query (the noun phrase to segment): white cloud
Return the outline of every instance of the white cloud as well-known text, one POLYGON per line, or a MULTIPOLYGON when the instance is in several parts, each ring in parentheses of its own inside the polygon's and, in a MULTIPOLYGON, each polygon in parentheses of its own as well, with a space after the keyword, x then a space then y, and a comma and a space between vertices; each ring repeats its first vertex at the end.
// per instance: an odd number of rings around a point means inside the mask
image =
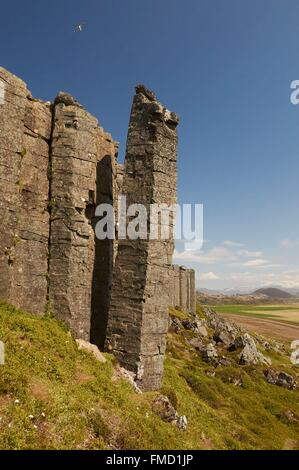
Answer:
POLYGON ((180 261, 182 260, 186 262, 190 262, 203 264, 208 265, 223 263, 227 263, 239 260, 238 259, 237 255, 233 252, 224 247, 220 246, 217 246, 205 252, 203 251, 196 251, 186 250, 180 253, 176 251, 174 255, 174 259, 180 261))
POLYGON ((244 245, 244 244, 237 242, 229 240, 226 240, 222 242, 222 246, 223 245, 231 247, 243 247, 244 245))
POLYGON ((295 247, 299 245, 299 240, 294 240, 286 238, 280 241, 280 245, 284 248, 291 248, 295 247))
MULTIPOLYGON (((284 256, 283 264, 278 264, 280 260, 279 255, 273 259, 269 258, 261 251, 250 250, 246 246, 239 243, 227 240, 224 242, 211 248, 207 247, 201 250, 175 252, 174 257, 177 263, 192 267, 197 271, 197 286, 217 286, 217 288, 243 288, 249 290, 263 286, 299 287, 299 269, 297 270, 298 264, 293 266, 296 271, 289 271, 293 268, 287 268, 287 261, 284 256)), ((290 246, 289 242, 284 245, 290 246)))
MULTIPOLYGON (((198 270, 196 273, 196 283, 198 288, 207 286, 210 287, 212 282, 216 283, 217 288, 232 288, 244 291, 245 292, 249 292, 261 287, 265 287, 278 286, 282 288, 294 288, 299 290, 299 271, 267 272, 258 270, 250 270, 252 271, 225 273, 221 273, 221 277, 218 279, 209 279, 204 277, 198 270)), ((206 275, 210 273, 202 273, 206 275)))
POLYGON ((200 280, 207 281, 211 281, 220 279, 219 278, 219 276, 212 272, 209 272, 205 273, 201 273, 200 276, 200 280))
POLYGON ((259 259, 255 259, 247 261, 244 264, 243 262, 243 266, 252 267, 257 267, 267 265, 269 265, 269 263, 268 261, 264 259, 258 258, 259 259))
POLYGON ((221 277, 227 284, 231 286, 232 284, 237 287, 241 286, 245 286, 251 288, 262 286, 269 286, 278 285, 282 287, 289 288, 299 288, 299 271, 286 271, 274 273, 273 272, 255 271, 235 273, 227 273, 221 277))
POLYGON ((204 265, 226 264, 237 263, 243 264, 249 258, 254 258, 259 259, 263 257, 263 252, 259 251, 250 251, 246 249, 240 249, 237 247, 229 247, 220 245, 212 248, 208 250, 185 250, 181 252, 175 251, 174 255, 174 259, 179 262, 192 263, 196 263, 204 265))
POLYGON ((259 258, 263 256, 263 252, 261 251, 251 251, 247 250, 243 249, 245 250, 238 250, 237 252, 238 256, 242 257, 247 257, 251 258, 251 257, 255 258, 259 258))

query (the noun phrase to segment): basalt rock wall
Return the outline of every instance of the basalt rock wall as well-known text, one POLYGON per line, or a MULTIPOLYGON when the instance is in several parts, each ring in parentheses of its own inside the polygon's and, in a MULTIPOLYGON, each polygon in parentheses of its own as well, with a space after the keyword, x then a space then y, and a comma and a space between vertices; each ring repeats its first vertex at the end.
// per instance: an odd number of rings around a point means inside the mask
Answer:
MULTIPOLYGON (((173 305, 191 311, 195 311, 195 284, 193 271, 172 265, 174 239, 131 239, 119 237, 119 226, 115 226, 115 239, 100 239, 95 236, 95 228, 99 219, 96 209, 102 203, 114 206, 116 218, 119 212, 118 195, 126 196, 126 208, 135 203, 142 204, 149 211, 152 204, 176 204, 176 157, 178 117, 160 104, 153 93, 142 86, 137 87, 133 103, 128 134, 125 165, 117 164, 118 144, 99 125, 97 119, 91 115, 70 95, 61 92, 53 102, 43 102, 33 98, 25 83, 4 69, 0 69, 0 298, 40 316, 50 310, 70 328, 76 336, 92 342, 113 352, 123 366, 134 373, 139 386, 145 390, 158 388, 161 384, 168 323, 168 306, 173 305)), ((132 214, 125 221, 130 222, 132 214)))
POLYGON ((0 79, 3 85, 3 100, 0 106, 0 216, 1 220, 0 241, 0 297, 15 305, 41 315, 45 310, 47 301, 48 275, 49 214, 47 210, 49 188, 48 171, 52 116, 50 105, 33 99, 24 82, 1 68, 0 73, 0 79))
POLYGON ((195 271, 182 266, 173 265, 171 271, 169 284, 170 286, 169 292, 170 298, 170 305, 175 307, 179 307, 183 311, 195 313, 196 309, 195 280, 195 271))
POLYGON ((118 145, 98 124, 97 120, 87 112, 68 94, 60 93, 52 104, 34 99, 23 81, 0 67, 1 96, 0 107, 0 215, 1 219, 0 242, 0 298, 29 311, 41 315, 50 310, 70 327, 77 336, 103 345, 107 321, 112 274, 114 240, 97 240, 94 231, 96 222, 95 207, 102 202, 113 204, 116 197, 116 164, 118 145))

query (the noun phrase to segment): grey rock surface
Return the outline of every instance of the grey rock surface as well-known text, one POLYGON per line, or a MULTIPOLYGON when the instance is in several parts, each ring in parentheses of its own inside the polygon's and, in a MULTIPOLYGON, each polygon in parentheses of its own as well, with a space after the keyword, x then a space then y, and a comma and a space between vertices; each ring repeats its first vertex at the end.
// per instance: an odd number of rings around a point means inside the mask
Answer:
MULTIPOLYGON (((109 317, 106 344, 106 349, 114 353, 122 366, 135 373, 138 386, 143 390, 157 389, 161 386, 164 356, 166 347, 166 335, 168 330, 169 282, 174 244, 172 239, 166 240, 139 239, 135 240, 121 239, 118 242, 118 249, 113 276, 109 317)), ((176 125, 169 125, 167 110, 155 100, 155 96, 142 86, 138 86, 133 102, 128 135, 122 192, 126 197, 127 206, 137 203, 149 208, 149 204, 166 204, 170 206, 176 203, 176 154, 177 138, 176 125)))
POLYGON ((84 350, 92 354, 96 359, 98 361, 102 363, 106 363, 107 361, 105 357, 100 351, 97 346, 86 341, 81 339, 77 339, 76 341, 77 347, 78 345, 78 350, 84 350))
POLYGON ((279 372, 272 368, 269 368, 265 370, 264 374, 268 383, 290 389, 294 389, 298 386, 294 377, 284 372, 279 372))

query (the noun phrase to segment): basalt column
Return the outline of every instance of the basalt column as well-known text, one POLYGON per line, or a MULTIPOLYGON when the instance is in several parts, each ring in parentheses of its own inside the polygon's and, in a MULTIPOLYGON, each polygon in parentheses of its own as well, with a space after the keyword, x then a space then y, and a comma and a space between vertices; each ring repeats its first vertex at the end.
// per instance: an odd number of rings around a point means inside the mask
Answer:
POLYGON ((48 243, 49 233, 49 215, 47 211, 48 193, 48 159, 52 117, 50 104, 44 103, 32 97, 24 82, 0 67, 0 216, 1 220, 0 241, 0 298, 34 313, 43 314, 46 308, 47 296, 48 243))
MULTIPOLYGON (((166 346, 166 337, 168 326, 169 284, 174 243, 172 238, 164 240, 141 239, 133 240, 127 239, 119 239, 113 279, 106 345, 107 350, 112 350, 122 365, 136 374, 137 384, 144 390, 154 390, 161 386, 163 374, 163 363, 166 346)), ((142 86, 137 86, 133 102, 128 135, 122 193, 126 198, 127 207, 135 203, 144 205, 149 212, 150 204, 164 204, 171 205, 176 203, 176 154, 178 117, 164 108, 156 99, 154 94, 142 86)))
POLYGON ((169 286, 169 305, 173 307, 179 307, 180 309, 180 267, 177 265, 173 265, 172 267, 169 286))
POLYGON ((189 310, 194 313, 196 312, 196 283, 195 272, 193 269, 189 269, 189 310))
POLYGON ((50 189, 50 209, 51 215, 50 234, 49 296, 54 313, 70 327, 77 337, 89 340, 91 335, 94 342, 98 342, 100 320, 99 316, 108 314, 106 300, 109 295, 109 285, 111 281, 113 257, 111 246, 96 243, 94 230, 96 205, 105 200, 110 202, 113 198, 113 171, 115 152, 114 144, 109 136, 99 127, 96 119, 88 113, 70 96, 63 93, 56 98, 50 159, 51 182, 50 189))
POLYGON ((191 312, 195 313, 196 309, 196 299, 195 276, 195 271, 182 266, 174 265, 172 268, 170 280, 169 285, 169 306, 177 307, 187 312, 191 312))

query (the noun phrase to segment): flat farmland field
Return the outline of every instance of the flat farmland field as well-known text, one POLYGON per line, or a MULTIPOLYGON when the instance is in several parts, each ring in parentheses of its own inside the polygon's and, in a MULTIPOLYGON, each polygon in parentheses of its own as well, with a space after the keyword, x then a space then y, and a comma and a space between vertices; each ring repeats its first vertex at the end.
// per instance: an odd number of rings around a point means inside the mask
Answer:
POLYGON ((224 317, 251 331, 264 335, 290 341, 299 339, 299 303, 295 304, 255 305, 215 305, 213 308, 224 317))

